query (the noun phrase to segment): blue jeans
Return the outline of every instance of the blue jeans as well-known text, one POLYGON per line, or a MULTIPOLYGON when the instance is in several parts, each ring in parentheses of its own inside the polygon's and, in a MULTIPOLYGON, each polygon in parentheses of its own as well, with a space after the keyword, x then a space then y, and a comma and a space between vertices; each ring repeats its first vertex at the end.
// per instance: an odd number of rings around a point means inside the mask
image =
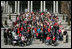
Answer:
POLYGON ((51 40, 46 40, 46 43, 49 43, 50 41, 51 40))
POLYGON ((57 40, 59 40, 59 36, 57 36, 57 40))

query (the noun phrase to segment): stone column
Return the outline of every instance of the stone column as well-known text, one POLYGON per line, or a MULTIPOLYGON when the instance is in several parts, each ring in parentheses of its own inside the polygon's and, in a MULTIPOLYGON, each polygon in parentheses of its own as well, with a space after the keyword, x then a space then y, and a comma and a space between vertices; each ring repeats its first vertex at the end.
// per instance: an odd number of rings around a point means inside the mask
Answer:
POLYGON ((15 13, 17 13, 17 1, 15 1, 15 13))
POLYGON ((22 3, 21 6, 21 10, 20 10, 22 13, 22 3))
POLYGON ((45 6, 46 8, 45 2, 44 0, 44 13, 45 11, 45 6))
POLYGON ((8 13, 8 1, 6 1, 6 13, 8 13))
POLYGON ((31 1, 31 11, 32 13, 33 5, 33 1, 31 1))
POLYGON ((8 3, 7 8, 8 12, 6 13, 9 13, 9 5, 8 3))
POLYGON ((5 14, 6 12, 6 0, 4 5, 5 5, 4 9, 5 7, 5 14))
POLYGON ((29 11, 30 9, 30 1, 28 1, 28 12, 31 12, 29 11))
POLYGON ((42 13, 42 2, 41 0, 41 5, 40 10, 42 13))
POLYGON ((10 5, 10 13, 12 13, 12 7, 10 5))
POLYGON ((18 1, 18 15, 19 13, 20 1, 18 1))
POLYGON ((5 0, 4 3, 4 9, 3 13, 5 13, 5 0))
POLYGON ((8 5, 8 13, 10 13, 10 5, 8 5))
POLYGON ((55 13, 55 1, 53 1, 53 13, 55 13))
POLYGON ((56 13, 58 13, 58 1, 56 1, 56 13))

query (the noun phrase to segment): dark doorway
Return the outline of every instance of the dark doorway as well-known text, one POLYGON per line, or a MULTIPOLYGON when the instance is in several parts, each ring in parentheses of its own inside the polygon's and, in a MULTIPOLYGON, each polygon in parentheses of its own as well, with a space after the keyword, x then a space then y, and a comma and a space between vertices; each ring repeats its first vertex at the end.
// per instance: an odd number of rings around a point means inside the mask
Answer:
POLYGON ((20 12, 25 12, 25 8, 26 10, 27 8, 28 1, 20 1, 20 12))
POLYGON ((40 11, 40 1, 33 1, 33 11, 40 11))
POLYGON ((46 6, 47 12, 48 10, 51 14, 53 11, 53 1, 46 1, 46 6))

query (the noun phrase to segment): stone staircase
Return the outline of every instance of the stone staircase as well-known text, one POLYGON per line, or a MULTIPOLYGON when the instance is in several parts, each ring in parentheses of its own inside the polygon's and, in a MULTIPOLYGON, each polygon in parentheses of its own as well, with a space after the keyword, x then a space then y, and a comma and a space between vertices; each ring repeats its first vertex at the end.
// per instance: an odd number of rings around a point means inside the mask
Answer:
POLYGON ((40 39, 36 39, 32 41, 32 44, 42 44, 42 41, 38 40, 40 39))

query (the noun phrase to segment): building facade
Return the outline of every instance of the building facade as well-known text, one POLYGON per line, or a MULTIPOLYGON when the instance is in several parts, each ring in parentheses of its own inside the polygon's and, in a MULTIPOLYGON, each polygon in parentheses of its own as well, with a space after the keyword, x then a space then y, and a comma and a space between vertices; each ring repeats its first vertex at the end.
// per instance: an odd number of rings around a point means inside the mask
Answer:
POLYGON ((25 10, 26 8, 28 12, 37 11, 44 12, 48 11, 54 13, 59 13, 59 8, 58 10, 59 5, 59 1, 1 1, 1 5, 3 9, 3 13, 16 13, 25 12, 25 10))
MULTIPOLYGON (((2 25, 5 20, 6 20, 10 21, 7 19, 9 19, 9 15, 11 15, 12 18, 11 18, 14 22, 16 19, 15 20, 16 16, 16 15, 20 14, 22 12, 30 12, 34 11, 34 12, 38 11, 43 12, 48 12, 56 14, 58 14, 58 16, 62 17, 64 13, 63 14, 61 9, 63 9, 61 7, 63 6, 61 4, 63 3, 60 1, 1 1, 1 12, 2 10, 1 14, 4 15, 0 17, 2 18, 1 21, 2 19, 1 23, 2 25), (8 14, 8 15, 7 16, 7 14, 8 14)), ((71 13, 71 1, 66 1, 67 7, 70 13, 71 13), (70 4, 67 4, 68 3, 70 4)), ((68 10, 65 8, 64 8, 64 9, 68 10)), ((64 2, 65 4, 65 1, 64 2)), ((64 7, 65 7, 65 6, 64 5, 64 7)))

